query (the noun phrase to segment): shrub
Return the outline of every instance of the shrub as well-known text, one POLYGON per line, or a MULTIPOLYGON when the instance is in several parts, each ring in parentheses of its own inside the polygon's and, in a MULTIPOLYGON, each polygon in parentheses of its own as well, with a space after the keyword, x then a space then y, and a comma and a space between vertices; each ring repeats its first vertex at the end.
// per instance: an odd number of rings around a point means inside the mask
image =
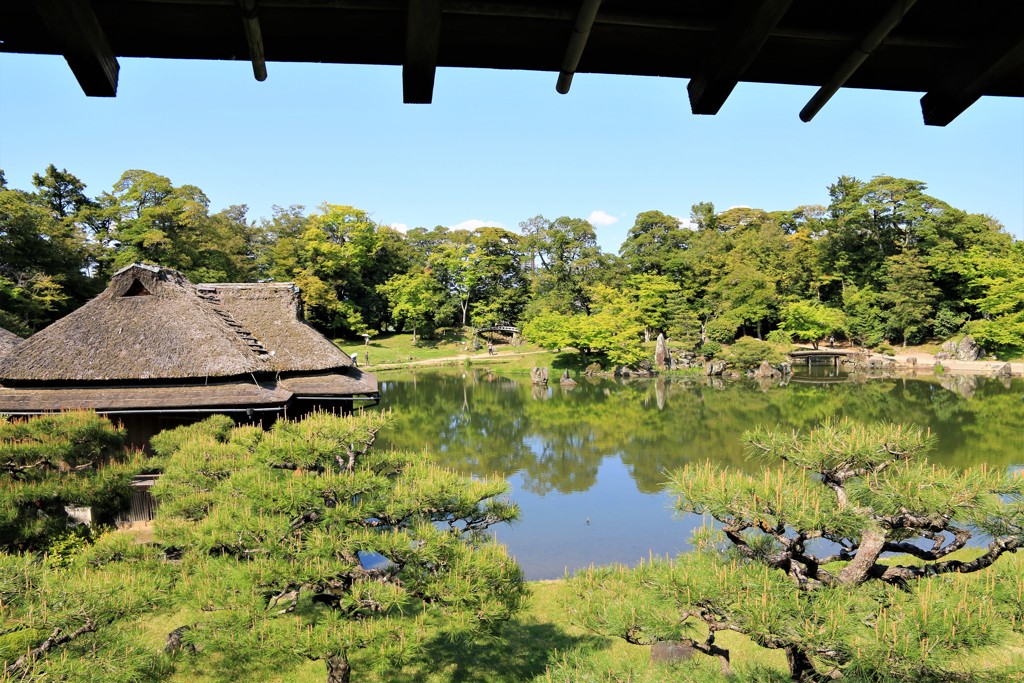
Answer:
POLYGON ((731 346, 728 353, 729 359, 742 368, 749 368, 754 367, 766 360, 773 364, 784 361, 783 355, 771 344, 750 337, 742 337, 731 346))
POLYGON ((968 318, 967 314, 957 312, 946 306, 941 306, 935 316, 933 326, 935 336, 944 339, 948 338, 959 332, 968 318))
POLYGON ((766 335, 766 341, 772 344, 788 347, 792 345, 793 341, 791 333, 782 329, 777 329, 770 332, 766 335))
POLYGON ((736 331, 739 326, 735 322, 726 318, 718 318, 707 323, 705 327, 705 335, 708 340, 724 344, 732 342, 735 338, 736 331))
POLYGON ((722 346, 718 342, 712 341, 708 341, 698 347, 697 352, 706 358, 710 359, 721 355, 722 351, 722 346))
POLYGON ((883 341, 877 345, 874 349, 877 353, 884 355, 891 355, 895 353, 895 349, 887 342, 883 341))

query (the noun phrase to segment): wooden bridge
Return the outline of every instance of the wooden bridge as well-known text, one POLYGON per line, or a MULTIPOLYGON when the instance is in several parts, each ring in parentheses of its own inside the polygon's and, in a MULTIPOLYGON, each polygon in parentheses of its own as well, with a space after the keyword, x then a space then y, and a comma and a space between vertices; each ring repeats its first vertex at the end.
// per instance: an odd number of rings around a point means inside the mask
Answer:
POLYGON ((500 324, 477 329, 477 334, 488 332, 496 332, 515 335, 519 335, 520 331, 516 326, 505 324, 500 324))
POLYGON ((793 351, 788 354, 789 358, 794 362, 806 362, 808 365, 830 363, 837 367, 843 358, 858 353, 855 351, 846 349, 829 348, 825 349, 802 349, 793 351))

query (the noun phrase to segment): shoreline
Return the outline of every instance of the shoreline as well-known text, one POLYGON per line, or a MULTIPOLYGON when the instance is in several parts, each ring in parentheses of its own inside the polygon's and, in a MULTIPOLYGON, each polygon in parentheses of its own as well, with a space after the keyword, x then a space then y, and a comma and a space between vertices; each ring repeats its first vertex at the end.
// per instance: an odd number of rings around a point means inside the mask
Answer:
MULTIPOLYGON (((934 373, 936 362, 942 369, 942 375, 946 373, 992 377, 997 376, 997 371, 1005 366, 1008 361, 988 360, 967 361, 952 359, 944 359, 936 361, 934 354, 926 353, 902 353, 889 356, 880 356, 875 353, 872 357, 895 361, 893 370, 902 371, 913 370, 918 371, 927 370, 934 373), (909 363, 908 359, 916 359, 916 364, 909 363)), ((1012 377, 1019 377, 1024 375, 1024 362, 1009 362, 1012 377)))

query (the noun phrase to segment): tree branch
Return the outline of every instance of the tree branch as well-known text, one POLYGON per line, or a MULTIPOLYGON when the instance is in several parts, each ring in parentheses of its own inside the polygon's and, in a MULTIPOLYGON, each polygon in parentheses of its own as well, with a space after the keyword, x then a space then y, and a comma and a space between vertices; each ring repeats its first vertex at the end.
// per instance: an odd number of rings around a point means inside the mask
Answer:
POLYGON ((71 633, 62 635, 60 627, 54 628, 50 636, 39 645, 23 655, 5 669, 5 673, 10 676, 17 676, 24 678, 28 672, 31 665, 52 648, 62 645, 73 640, 86 633, 95 632, 98 628, 91 618, 87 617, 83 625, 71 633))

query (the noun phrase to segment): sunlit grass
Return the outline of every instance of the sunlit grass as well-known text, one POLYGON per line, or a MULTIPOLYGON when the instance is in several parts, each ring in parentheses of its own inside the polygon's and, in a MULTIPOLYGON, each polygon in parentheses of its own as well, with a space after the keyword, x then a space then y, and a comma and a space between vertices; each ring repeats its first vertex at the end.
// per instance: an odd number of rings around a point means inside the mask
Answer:
POLYGON ((334 340, 347 354, 357 354, 359 366, 375 371, 416 364, 462 365, 468 362, 473 365, 488 364, 505 366, 512 369, 528 368, 543 364, 537 357, 545 357, 547 366, 551 365, 551 354, 533 345, 523 344, 516 346, 504 343, 494 344, 495 355, 488 354, 487 339, 479 338, 479 347, 474 351, 472 333, 449 332, 434 339, 418 338, 414 345, 412 334, 383 334, 370 338, 367 344, 342 340, 334 340))

